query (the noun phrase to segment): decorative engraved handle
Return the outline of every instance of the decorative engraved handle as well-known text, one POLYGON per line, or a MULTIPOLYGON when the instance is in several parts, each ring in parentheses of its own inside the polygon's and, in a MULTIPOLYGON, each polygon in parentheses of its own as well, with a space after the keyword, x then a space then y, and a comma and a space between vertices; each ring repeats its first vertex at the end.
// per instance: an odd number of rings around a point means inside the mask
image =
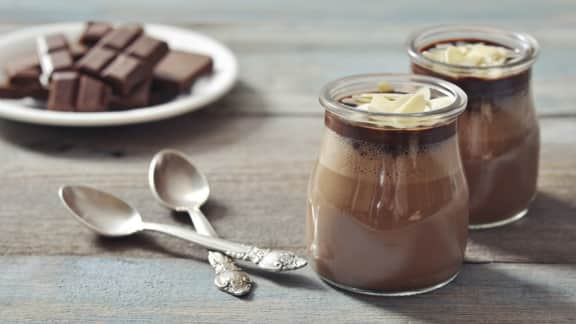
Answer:
MULTIPOLYGON (((208 258, 209 262, 215 271, 214 285, 219 289, 235 296, 243 296, 248 294, 251 290, 253 286, 251 278, 235 264, 231 258, 219 252, 209 251, 208 258)), ((214 237, 218 237, 217 233, 201 211, 197 208, 187 210, 196 230, 199 234, 208 235, 214 237)))
POLYGON ((214 284, 221 290, 236 296, 243 296, 248 294, 251 290, 253 286, 253 283, 250 277, 235 264, 232 259, 219 252, 209 251, 208 258, 209 262, 214 269, 216 275, 214 279, 214 284))
POLYGON ((219 238, 200 235, 194 231, 173 225, 153 223, 143 223, 143 229, 159 232, 180 238, 205 247, 211 250, 219 251, 233 258, 248 261, 254 263, 260 268, 264 270, 276 272, 293 270, 301 268, 307 265, 307 261, 290 252, 278 250, 263 249, 253 246, 237 243, 219 238))
POLYGON ((288 251, 264 249, 253 246, 245 245, 247 250, 243 252, 229 251, 223 252, 226 254, 236 259, 238 259, 251 262, 257 265, 258 267, 268 271, 278 272, 283 271, 287 271, 301 268, 307 265, 307 261, 304 259, 288 251))

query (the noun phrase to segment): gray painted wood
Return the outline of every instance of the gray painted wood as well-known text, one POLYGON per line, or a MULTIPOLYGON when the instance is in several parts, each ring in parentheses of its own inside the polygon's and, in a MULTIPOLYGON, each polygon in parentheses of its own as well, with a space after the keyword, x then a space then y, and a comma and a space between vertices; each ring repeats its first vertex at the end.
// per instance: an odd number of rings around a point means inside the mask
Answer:
POLYGON ((378 323, 468 323, 573 323, 576 319, 576 272, 573 265, 492 264, 464 266, 459 277, 450 285, 429 295, 401 298, 384 298, 357 296, 331 289, 308 270, 279 276, 253 274, 259 283, 253 295, 244 301, 223 294, 210 285, 212 274, 209 266, 185 259, 154 259, 71 257, 0 257, 1 276, 0 283, 0 318, 5 321, 16 320, 91 322, 116 322, 141 321, 154 323, 165 322, 204 323, 320 323, 345 322, 378 323))

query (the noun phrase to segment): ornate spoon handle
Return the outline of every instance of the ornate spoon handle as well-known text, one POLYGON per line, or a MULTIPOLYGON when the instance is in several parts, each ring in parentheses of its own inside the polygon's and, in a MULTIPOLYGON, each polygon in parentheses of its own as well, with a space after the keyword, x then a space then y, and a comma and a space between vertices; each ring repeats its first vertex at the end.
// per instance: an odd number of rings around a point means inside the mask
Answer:
POLYGON ((219 238, 201 235, 191 230, 171 225, 145 222, 143 225, 143 230, 149 230, 159 232, 180 238, 196 244, 201 245, 211 250, 219 251, 233 258, 251 262, 264 270, 275 272, 293 270, 301 268, 307 265, 306 260, 288 251, 264 249, 253 246, 237 243, 219 238))
MULTIPOLYGON (((231 258, 219 252, 209 251, 208 255, 208 259, 215 272, 214 284, 221 290, 235 296, 244 296, 250 292, 253 286, 251 278, 235 264, 231 258)), ((187 210, 197 232, 200 234, 214 237, 218 237, 217 233, 201 211, 197 208, 187 210)))

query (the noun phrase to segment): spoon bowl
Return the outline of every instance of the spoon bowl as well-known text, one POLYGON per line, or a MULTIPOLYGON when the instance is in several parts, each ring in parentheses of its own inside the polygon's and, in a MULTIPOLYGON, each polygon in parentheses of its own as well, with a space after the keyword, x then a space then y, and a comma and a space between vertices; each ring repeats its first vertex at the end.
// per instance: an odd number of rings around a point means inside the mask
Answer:
POLYGON ((167 207, 182 212, 187 210, 192 207, 199 207, 207 201, 210 193, 209 185, 205 177, 186 156, 177 151, 171 150, 164 150, 155 155, 151 165, 154 169, 149 174, 149 181, 154 193, 160 201, 167 207))
POLYGON ((123 201, 110 194, 91 188, 80 186, 65 186, 59 189, 59 195, 62 201, 68 209, 75 217, 81 223, 98 233, 105 236, 116 237, 131 235, 142 230, 143 224, 141 216, 135 209, 123 201))

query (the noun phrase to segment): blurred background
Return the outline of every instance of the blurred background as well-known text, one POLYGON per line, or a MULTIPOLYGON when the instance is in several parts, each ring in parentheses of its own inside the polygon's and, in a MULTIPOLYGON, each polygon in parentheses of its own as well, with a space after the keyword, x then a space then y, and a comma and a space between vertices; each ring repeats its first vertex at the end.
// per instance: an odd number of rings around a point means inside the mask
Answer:
MULTIPOLYGON (((281 102, 283 107, 291 112, 302 110, 304 106, 314 105, 318 89, 327 81, 347 74, 369 72, 408 72, 408 63, 403 44, 409 32, 429 25, 462 23, 487 24, 530 33, 538 39, 544 49, 535 69, 536 101, 540 110, 563 114, 572 110, 572 102, 576 101, 576 92, 570 89, 576 78, 576 66, 573 58, 576 53, 576 0, 525 1, 463 1, 459 0, 437 1, 410 0, 394 1, 319 1, 302 0, 282 1, 248 0, 239 1, 229 0, 196 1, 184 0, 117 0, 53 1, 37 0, 29 1, 0 1, 0 31, 7 31, 23 25, 66 21, 99 20, 174 24, 194 29, 212 36, 230 46, 240 60, 242 82, 239 87, 246 89, 242 96, 251 96, 247 88, 265 90, 266 106, 281 102), (273 66, 261 66, 262 62, 274 62, 273 66), (297 73, 302 69, 306 70, 305 77, 297 73)), ((257 107, 260 112, 267 107, 257 107)))

